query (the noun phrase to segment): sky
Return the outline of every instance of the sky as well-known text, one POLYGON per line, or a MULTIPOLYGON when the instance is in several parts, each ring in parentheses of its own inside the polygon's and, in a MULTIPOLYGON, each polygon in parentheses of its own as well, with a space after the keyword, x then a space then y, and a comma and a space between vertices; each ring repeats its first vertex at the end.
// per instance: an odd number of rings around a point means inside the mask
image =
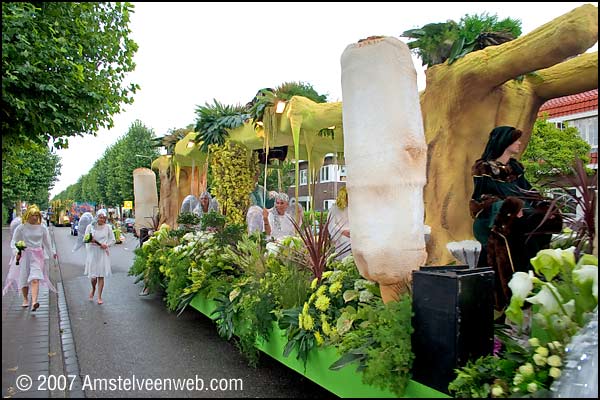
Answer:
MULTIPOLYGON (((400 38, 401 32, 435 22, 458 21, 466 14, 495 14, 500 20, 508 17, 521 20, 523 35, 583 4, 594 4, 597 8, 598 2, 518 2, 458 2, 454 3, 372 2, 332 3, 328 2, 230 3, 193 2, 187 3, 135 2, 130 24, 131 36, 140 47, 134 57, 136 68, 127 79, 140 85, 141 89, 134 95, 134 103, 123 107, 123 111, 113 117, 114 128, 100 130, 96 137, 89 135, 69 139, 69 148, 57 151, 62 163, 61 174, 50 194, 51 198, 85 175, 103 155, 106 149, 127 133, 133 122, 139 120, 159 136, 194 123, 196 118, 195 108, 215 100, 230 105, 247 104, 260 88, 273 88, 290 81, 310 83, 317 92, 328 95, 328 102, 342 101, 340 57, 347 46, 367 37, 378 35, 395 37, 407 42, 411 39, 400 38)), ((413 61, 417 74, 418 90, 425 90, 425 76, 421 61, 415 56, 413 61)), ((597 44, 591 49, 597 51, 597 44)))

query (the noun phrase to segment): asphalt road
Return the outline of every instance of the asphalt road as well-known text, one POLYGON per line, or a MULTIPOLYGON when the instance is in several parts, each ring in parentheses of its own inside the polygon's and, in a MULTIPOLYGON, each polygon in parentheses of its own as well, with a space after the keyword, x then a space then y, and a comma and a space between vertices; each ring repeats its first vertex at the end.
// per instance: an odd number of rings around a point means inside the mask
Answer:
MULTIPOLYGON (((159 295, 140 297, 141 283, 135 284, 135 278, 127 275, 138 241, 128 233, 123 244, 115 245, 111 250, 113 275, 107 278, 103 295, 104 305, 89 301, 90 284, 88 278, 83 275, 84 249, 72 252, 77 237, 71 236, 69 227, 51 227, 59 256, 60 272, 57 278, 62 280, 83 389, 86 397, 178 397, 237 398, 254 397, 293 398, 333 398, 333 394, 263 353, 257 368, 250 367, 233 343, 219 337, 214 322, 189 306, 180 316, 168 311, 159 295), (182 384, 183 378, 189 387, 184 390, 174 389, 174 385, 182 384), (211 382, 218 382, 220 387, 210 387, 211 382), (135 380, 137 387, 130 387, 135 380)), ((3 242, 9 236, 3 234, 3 242)))

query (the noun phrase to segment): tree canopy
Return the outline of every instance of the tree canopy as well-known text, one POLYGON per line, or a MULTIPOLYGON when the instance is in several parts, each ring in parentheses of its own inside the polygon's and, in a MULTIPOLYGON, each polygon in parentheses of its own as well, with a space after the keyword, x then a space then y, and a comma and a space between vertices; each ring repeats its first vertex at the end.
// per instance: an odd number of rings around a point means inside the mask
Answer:
POLYGON ((126 200, 133 200, 133 170, 142 167, 149 167, 149 160, 159 156, 156 144, 156 138, 153 130, 146 127, 139 119, 131 125, 127 133, 114 144, 107 148, 101 158, 95 162, 93 167, 74 184, 69 186, 55 197, 55 199, 72 199, 76 201, 85 201, 101 203, 108 205, 120 205, 126 200))
POLYGON ((530 141, 520 161, 524 164, 526 178, 534 185, 545 178, 561 175, 565 175, 571 173, 571 168, 575 159, 582 159, 585 163, 589 162, 589 153, 591 149, 590 145, 581 137, 577 128, 567 126, 561 130, 553 123, 549 122, 545 119, 537 119, 534 125, 530 141))
POLYGON ((19 149, 15 154, 23 162, 20 164, 3 163, 2 168, 2 201, 5 207, 9 209, 13 207, 15 203, 20 200, 29 203, 35 203, 41 208, 47 207, 48 203, 48 193, 54 185, 59 174, 61 165, 59 157, 55 154, 46 146, 35 145, 28 149, 19 149))
POLYGON ((67 148, 69 137, 93 134, 100 128, 109 128, 113 126, 112 116, 120 112, 122 103, 133 103, 132 96, 140 86, 133 83, 125 84, 126 74, 136 68, 132 57, 139 47, 129 36, 131 32, 128 26, 134 5, 126 2, 49 2, 39 3, 17 2, 2 2, 2 103, 3 161, 7 150, 32 142, 45 146, 50 140, 56 148, 67 148))

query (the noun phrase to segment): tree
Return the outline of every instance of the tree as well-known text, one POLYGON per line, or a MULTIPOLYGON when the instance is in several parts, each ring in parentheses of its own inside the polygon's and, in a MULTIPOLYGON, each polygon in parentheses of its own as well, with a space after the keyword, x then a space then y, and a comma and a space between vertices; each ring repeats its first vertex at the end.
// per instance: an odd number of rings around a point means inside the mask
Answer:
POLYGON ((140 88, 134 83, 124 86, 125 75, 136 67, 132 57, 139 47, 129 36, 131 31, 128 27, 133 5, 125 2, 48 2, 42 3, 2 2, 2 104, 3 160, 13 154, 3 151, 23 146, 30 142, 45 145, 51 140, 56 148, 67 148, 69 137, 91 134, 95 135, 99 128, 109 128, 113 126, 112 115, 120 112, 122 103, 133 103, 132 95, 140 88))
POLYGON ((527 146, 539 108, 546 100, 598 88, 598 53, 583 53, 598 41, 598 8, 587 3, 515 40, 467 54, 450 65, 446 62, 428 68, 426 72, 426 88, 420 99, 426 140, 428 147, 427 183, 424 189, 426 220, 432 231, 427 247, 429 265, 443 265, 453 260, 445 245, 449 242, 473 238, 472 225, 468 204, 473 188, 470 169, 475 160, 481 156, 490 132, 495 126, 504 125, 515 126, 523 131, 523 149, 527 146))
POLYGON ((29 203, 35 203, 41 208, 47 207, 49 198, 49 191, 53 187, 59 173, 61 165, 59 157, 50 150, 47 146, 34 145, 28 150, 21 149, 15 152, 16 156, 23 162, 16 166, 3 161, 2 170, 2 200, 5 207, 12 208, 17 201, 25 201, 29 203))
POLYGON ((559 129, 552 123, 548 122, 544 119, 537 119, 534 125, 530 141, 521 159, 525 167, 525 174, 528 181, 535 185, 545 178, 554 177, 563 174, 570 174, 574 159, 582 159, 587 163, 589 159, 588 155, 590 151, 591 147, 580 135, 577 129, 573 127, 568 127, 563 130, 559 129))

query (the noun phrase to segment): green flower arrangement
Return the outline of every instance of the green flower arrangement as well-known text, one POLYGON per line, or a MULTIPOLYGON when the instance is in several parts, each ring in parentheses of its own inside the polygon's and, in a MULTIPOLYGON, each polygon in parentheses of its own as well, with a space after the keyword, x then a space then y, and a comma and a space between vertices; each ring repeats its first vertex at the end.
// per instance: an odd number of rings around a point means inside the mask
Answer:
POLYGON ((18 250, 16 258, 16 265, 19 265, 20 261, 20 259, 22 256, 22 251, 26 249, 26 243, 22 240, 16 242, 15 246, 17 249, 18 250))
POLYGON ((341 261, 337 261, 332 258, 329 259, 328 266, 335 269, 323 272, 320 283, 318 278, 314 278, 311 283, 308 300, 300 307, 282 311, 282 317, 279 321, 280 328, 286 330, 288 338, 288 342, 284 350, 284 356, 288 356, 293 350, 297 349, 297 358, 305 362, 311 349, 316 346, 333 345, 339 342, 340 338, 352 328, 359 304, 366 304, 380 297, 379 290, 376 284, 362 279, 351 255, 341 261))
POLYGON ((503 346, 497 355, 482 357, 457 370, 457 377, 449 385, 449 390, 455 397, 551 397, 549 389, 555 379, 561 376, 566 347, 572 338, 585 324, 598 303, 598 258, 585 253, 576 261, 575 248, 565 249, 547 249, 541 251, 530 261, 535 270, 528 273, 516 272, 509 283, 512 294, 511 301, 506 311, 506 318, 516 324, 517 330, 508 330, 508 326, 497 326, 496 333, 503 346), (523 310, 527 304, 531 316, 531 329, 524 325, 525 319, 523 310))

